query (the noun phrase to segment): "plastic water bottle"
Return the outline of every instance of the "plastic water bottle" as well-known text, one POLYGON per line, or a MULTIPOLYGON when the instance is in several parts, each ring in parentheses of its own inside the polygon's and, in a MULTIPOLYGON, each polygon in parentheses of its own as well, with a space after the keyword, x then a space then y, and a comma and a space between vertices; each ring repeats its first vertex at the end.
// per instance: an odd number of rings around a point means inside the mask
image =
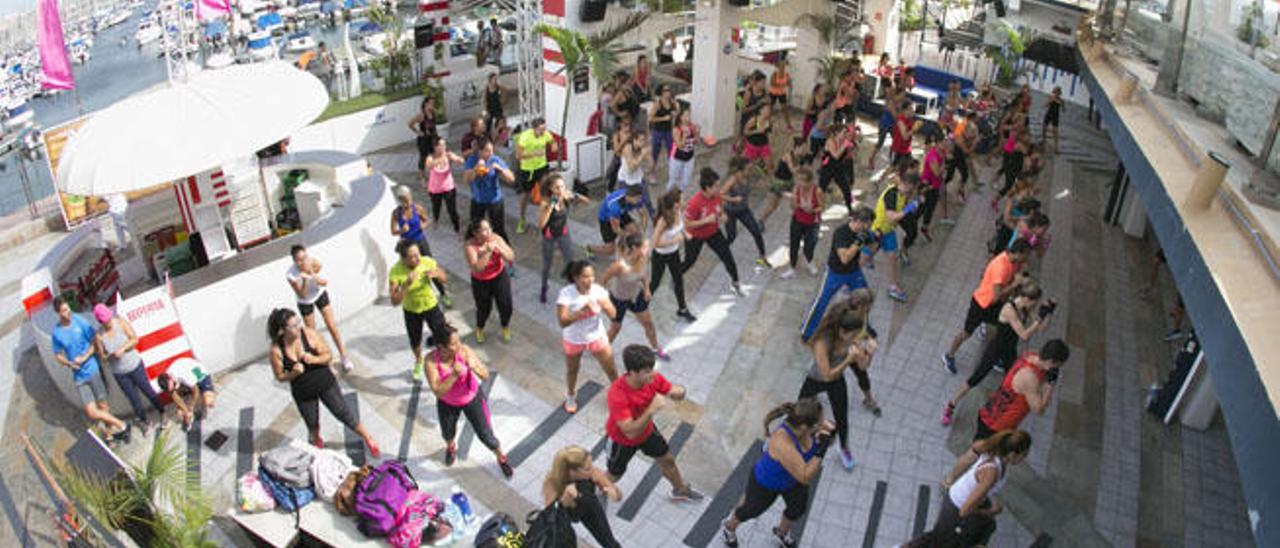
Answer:
POLYGON ((450 523, 453 528, 451 536, 447 539, 442 540, 442 544, 438 543, 437 545, 448 545, 464 537, 467 533, 466 520, 457 504, 450 502, 445 505, 443 513, 444 518, 450 523))
POLYGON ((469 500, 466 494, 457 486, 453 486, 451 493, 451 500, 458 508, 467 525, 472 524, 476 519, 469 504, 469 500))

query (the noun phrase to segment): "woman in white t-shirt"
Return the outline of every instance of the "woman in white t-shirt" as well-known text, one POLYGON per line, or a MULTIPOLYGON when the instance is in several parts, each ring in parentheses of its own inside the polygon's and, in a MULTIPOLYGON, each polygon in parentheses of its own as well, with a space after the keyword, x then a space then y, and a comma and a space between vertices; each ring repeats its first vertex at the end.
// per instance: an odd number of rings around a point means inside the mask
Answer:
POLYGON ((304 245, 296 245, 291 248, 292 264, 286 274, 287 281, 295 294, 299 312, 308 328, 315 329, 315 310, 319 310, 329 333, 338 349, 344 370, 350 371, 353 367, 337 326, 327 290, 328 281, 319 275, 321 268, 320 262, 308 254, 304 245))
POLYGON ((579 260, 571 262, 566 268, 564 276, 568 284, 561 290, 557 299, 557 317, 562 329, 562 344, 565 355, 567 371, 566 379, 567 395, 563 405, 566 412, 571 414, 577 411, 576 384, 583 351, 589 351, 599 363, 611 383, 618 377, 604 321, 605 317, 611 319, 616 317, 617 313, 606 290, 595 282, 594 269, 588 261, 579 260))
POLYGON ((1007 477, 1008 468, 1024 461, 1031 447, 1031 436, 1022 430, 1004 430, 974 444, 974 449, 979 455, 978 460, 954 483, 946 488, 937 520, 932 530, 912 540, 906 545, 910 548, 929 548, 937 546, 986 546, 996 529, 996 516, 1003 511, 1002 505, 991 497, 1001 490, 1007 477))

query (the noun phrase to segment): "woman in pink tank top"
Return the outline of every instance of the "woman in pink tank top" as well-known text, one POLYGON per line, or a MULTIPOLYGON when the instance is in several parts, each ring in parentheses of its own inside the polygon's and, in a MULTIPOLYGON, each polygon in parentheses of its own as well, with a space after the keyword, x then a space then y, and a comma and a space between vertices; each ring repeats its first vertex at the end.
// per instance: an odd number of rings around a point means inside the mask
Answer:
POLYGON ((429 387, 437 399, 438 418, 443 436, 447 444, 445 466, 451 466, 457 459, 456 432, 460 415, 465 415, 475 432, 478 439, 495 454, 504 477, 511 478, 514 472, 493 431, 486 399, 479 384, 490 377, 490 371, 460 339, 455 329, 447 325, 441 333, 433 334, 437 345, 428 358, 426 370, 429 387))
POLYGON ((430 198, 433 222, 439 223, 442 204, 446 207, 453 227, 456 233, 460 231, 460 225, 456 202, 456 187, 451 170, 454 164, 460 165, 464 163, 464 158, 448 150, 445 139, 437 136, 431 154, 424 159, 423 171, 427 174, 426 188, 430 198))

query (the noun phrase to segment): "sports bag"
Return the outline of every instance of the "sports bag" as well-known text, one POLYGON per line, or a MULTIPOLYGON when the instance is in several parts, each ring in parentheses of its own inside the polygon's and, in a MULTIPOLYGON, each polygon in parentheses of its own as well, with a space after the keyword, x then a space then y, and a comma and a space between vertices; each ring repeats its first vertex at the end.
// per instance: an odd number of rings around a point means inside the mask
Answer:
POLYGON ((288 487, 302 488, 311 487, 311 478, 310 467, 314 458, 311 453, 289 446, 282 446, 266 452, 259 456, 260 467, 269 472, 274 480, 288 487))
POLYGON ((403 508, 411 493, 417 489, 417 484, 403 463, 397 460, 390 460, 375 467, 359 485, 354 496, 354 508, 357 520, 357 527, 365 535, 371 537, 385 537, 395 530, 403 508))
POLYGON ((388 536, 388 543, 395 548, 419 548, 423 539, 424 528, 441 514, 443 505, 440 501, 425 491, 415 490, 410 492, 404 505, 400 510, 395 526, 388 536))
POLYGON ((318 497, 331 502, 342 483, 354 468, 350 458, 343 454, 332 450, 320 450, 315 455, 309 470, 313 487, 318 497))
POLYGON ((523 548, 575 548, 577 544, 577 539, 571 524, 571 519, 567 511, 556 502, 542 510, 532 512, 527 516, 528 529, 525 535, 523 548))
POLYGON ((238 507, 241 512, 250 513, 264 512, 274 509, 277 504, 271 492, 260 480, 257 472, 249 471, 237 480, 236 497, 238 507))
POLYGON ((336 509, 340 515, 349 516, 354 516, 355 492, 358 487, 373 469, 372 465, 366 464, 349 472, 343 481, 339 486, 334 496, 333 501, 336 509))
POLYGON ((295 517, 295 528, 299 526, 300 520, 299 509, 315 499, 315 493, 310 487, 298 488, 286 486, 278 481, 264 468, 260 466, 258 472, 258 479, 271 493, 278 507, 284 510, 293 512, 295 517))
POLYGON ((513 517, 505 513, 499 512, 489 517, 481 526, 476 536, 474 543, 474 548, 523 548, 525 539, 513 517))

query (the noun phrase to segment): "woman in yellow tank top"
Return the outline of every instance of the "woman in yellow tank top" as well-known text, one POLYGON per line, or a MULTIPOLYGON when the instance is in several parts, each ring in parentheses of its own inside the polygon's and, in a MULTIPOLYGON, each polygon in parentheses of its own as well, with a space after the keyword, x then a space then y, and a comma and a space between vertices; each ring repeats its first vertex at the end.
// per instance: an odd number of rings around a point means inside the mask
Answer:
POLYGON ((783 117, 787 127, 788 132, 794 131, 790 116, 790 112, 787 106, 788 101, 788 97, 791 91, 791 86, 790 75, 787 69, 787 61, 784 59, 779 59, 775 64, 775 69, 770 78, 769 83, 769 93, 771 100, 770 104, 783 113, 783 117))

